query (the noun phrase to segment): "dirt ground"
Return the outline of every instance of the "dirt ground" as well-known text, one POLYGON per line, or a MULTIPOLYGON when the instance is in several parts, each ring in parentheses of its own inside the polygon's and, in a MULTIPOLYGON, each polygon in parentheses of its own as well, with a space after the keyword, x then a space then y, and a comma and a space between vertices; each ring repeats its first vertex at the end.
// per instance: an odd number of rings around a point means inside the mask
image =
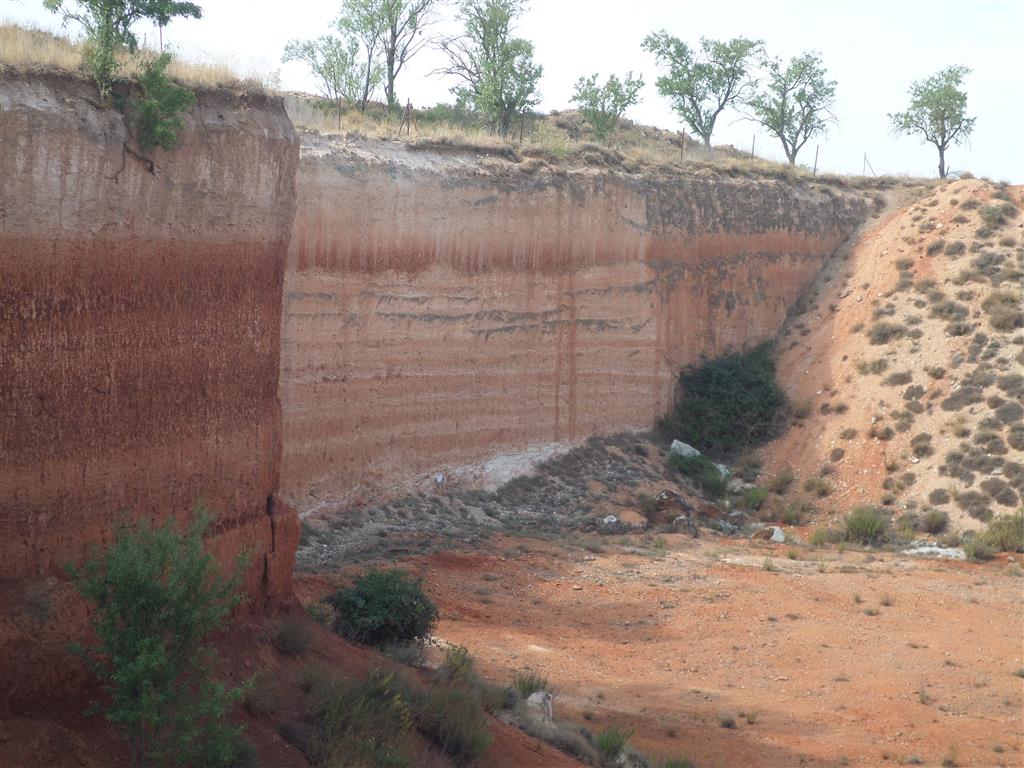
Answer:
POLYGON ((442 612, 437 636, 470 649, 487 679, 506 682, 517 669, 544 674, 557 690, 555 713, 595 732, 614 724, 636 729, 632 744, 652 758, 686 755, 700 766, 815 766, 909 764, 940 765, 948 757, 960 766, 1013 766, 1022 764, 1022 570, 1012 557, 985 564, 928 560, 890 553, 828 550, 720 538, 667 535, 650 547, 635 547, 638 537, 611 537, 583 548, 536 540, 494 539, 490 552, 444 552, 400 563, 423 575, 442 612))

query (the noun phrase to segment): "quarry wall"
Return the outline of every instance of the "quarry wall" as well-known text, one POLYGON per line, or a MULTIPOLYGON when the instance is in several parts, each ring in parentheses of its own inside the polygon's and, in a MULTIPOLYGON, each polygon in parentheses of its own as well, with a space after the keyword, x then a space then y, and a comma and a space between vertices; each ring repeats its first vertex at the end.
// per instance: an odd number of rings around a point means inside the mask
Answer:
MULTIPOLYGON (((172 515, 184 520, 201 500, 216 519, 210 543, 222 562, 231 563, 240 550, 250 555, 245 587, 257 603, 289 596, 298 525, 294 513, 273 499, 278 487, 282 436, 278 384, 283 267, 295 206, 294 176, 298 160, 298 139, 279 101, 263 95, 201 91, 175 150, 139 153, 118 110, 100 105, 94 85, 71 76, 18 75, 9 71, 0 75, 0 177, 3 183, 0 240, 0 603, 22 605, 30 582, 38 604, 63 606, 59 577, 65 564, 80 559, 90 545, 109 541, 118 520, 147 518, 158 525, 172 515)), ((42 645, 41 634, 63 631, 51 621, 34 627, 30 616, 6 609, 0 627, 0 654, 28 670, 42 645)))
POLYGON ((385 491, 420 473, 444 471, 506 450, 650 425, 668 409, 680 367, 770 337, 828 256, 869 213, 863 196, 820 184, 761 177, 735 177, 712 171, 635 174, 608 168, 561 169, 491 157, 408 150, 392 143, 333 139, 306 134, 297 179, 298 206, 285 279, 281 385, 284 419, 283 494, 304 509, 360 493, 385 491))

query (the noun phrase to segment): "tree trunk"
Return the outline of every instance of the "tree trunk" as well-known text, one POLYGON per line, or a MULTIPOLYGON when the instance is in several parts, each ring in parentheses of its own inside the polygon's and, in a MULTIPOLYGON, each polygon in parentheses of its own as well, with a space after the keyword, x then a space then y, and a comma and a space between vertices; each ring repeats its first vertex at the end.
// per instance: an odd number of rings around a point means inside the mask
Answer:
POLYGON ((946 179, 947 171, 945 166, 944 155, 945 148, 941 146, 938 147, 939 153, 939 163, 938 167, 940 179, 946 179))
POLYGON ((706 134, 701 134, 701 138, 706 149, 710 149, 711 147, 710 140, 711 136, 710 132, 706 134))
POLYGON ((395 76, 395 56, 393 48, 387 53, 387 74, 386 97, 389 111, 393 110, 396 106, 396 102, 394 90, 395 76))

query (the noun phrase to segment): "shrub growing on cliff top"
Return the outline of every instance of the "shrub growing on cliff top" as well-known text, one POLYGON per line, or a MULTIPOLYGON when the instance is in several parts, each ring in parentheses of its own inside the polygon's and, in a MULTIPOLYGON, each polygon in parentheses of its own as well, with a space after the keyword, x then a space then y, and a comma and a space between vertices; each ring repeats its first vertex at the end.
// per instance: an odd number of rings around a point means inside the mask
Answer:
POLYGON ((69 568, 79 593, 96 606, 91 621, 97 640, 92 646, 72 646, 101 681, 108 699, 97 707, 130 741, 133 766, 162 762, 211 766, 234 765, 241 749, 240 729, 226 721, 227 710, 242 694, 242 689, 230 689, 212 679, 215 651, 206 644, 206 638, 220 627, 227 614, 241 599, 237 586, 243 567, 242 557, 236 563, 234 577, 225 579, 202 543, 210 518, 199 506, 193 523, 186 533, 179 533, 173 519, 155 530, 144 520, 134 527, 120 526, 113 544, 106 551, 94 551, 81 569, 69 568))
POLYGON ((766 440, 774 435, 786 403, 785 395, 775 382, 775 365, 772 346, 766 342, 749 351, 732 354, 710 362, 700 367, 684 369, 679 378, 681 394, 673 410, 660 423, 661 428, 668 434, 717 455, 726 455, 766 440))

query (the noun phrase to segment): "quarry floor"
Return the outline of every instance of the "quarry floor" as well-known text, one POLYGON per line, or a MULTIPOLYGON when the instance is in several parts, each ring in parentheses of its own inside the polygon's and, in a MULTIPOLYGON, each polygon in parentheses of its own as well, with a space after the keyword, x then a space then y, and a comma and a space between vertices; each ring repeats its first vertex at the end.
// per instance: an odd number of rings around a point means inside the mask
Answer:
MULTIPOLYGON (((396 564, 422 575, 442 614, 436 637, 471 649, 483 677, 502 684, 516 671, 530 670, 547 677, 556 690, 555 716, 596 733, 611 725, 636 729, 631 744, 653 759, 686 755, 700 766, 871 766, 908 764, 978 766, 1020 766, 1022 759, 1022 570, 1012 557, 981 564, 923 559, 885 552, 848 551, 726 538, 707 531, 699 540, 673 533, 654 539, 638 536, 492 537, 484 550, 451 550, 404 559, 396 564)), ((299 589, 304 601, 316 599, 344 577, 341 573, 301 576, 299 589)))

